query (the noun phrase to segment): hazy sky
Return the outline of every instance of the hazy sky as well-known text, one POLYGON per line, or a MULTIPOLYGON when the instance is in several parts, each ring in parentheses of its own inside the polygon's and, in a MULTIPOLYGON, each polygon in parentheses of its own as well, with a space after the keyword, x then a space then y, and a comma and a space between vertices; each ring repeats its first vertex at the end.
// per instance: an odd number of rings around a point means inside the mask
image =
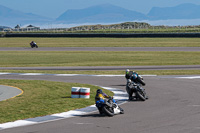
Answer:
POLYGON ((152 7, 169 7, 178 5, 184 3, 191 3, 195 4, 200 5, 200 0, 0 0, 0 5, 2 5, 10 8, 28 13, 32 13, 48 17, 55 18, 56 18, 63 13, 69 9, 80 9, 96 5, 108 3, 125 8, 131 10, 137 11, 146 14, 149 12, 152 7))

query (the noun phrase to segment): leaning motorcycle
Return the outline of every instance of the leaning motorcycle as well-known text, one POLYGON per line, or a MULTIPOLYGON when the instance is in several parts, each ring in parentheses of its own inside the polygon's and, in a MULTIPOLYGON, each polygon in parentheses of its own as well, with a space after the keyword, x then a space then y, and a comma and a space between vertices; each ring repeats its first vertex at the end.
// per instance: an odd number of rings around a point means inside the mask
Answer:
POLYGON ((135 74, 133 78, 134 79, 134 83, 132 80, 128 80, 126 85, 126 89, 129 94, 130 92, 128 91, 133 91, 135 93, 135 97, 137 100, 141 100, 144 101, 148 98, 146 94, 145 90, 142 86, 142 85, 144 86, 145 84, 143 80, 142 76, 138 75, 139 74, 135 74))
POLYGON ((38 45, 35 43, 30 43, 31 48, 35 48, 34 47, 38 48, 38 45))
POLYGON ((108 116, 111 117, 117 114, 124 114, 124 110, 115 102, 114 102, 112 98, 108 98, 108 99, 101 100, 96 102, 96 106, 100 108, 101 108, 102 113, 103 113, 108 116))
POLYGON ((145 101, 147 98, 147 96, 144 88, 139 84, 137 84, 133 82, 129 83, 132 85, 127 86, 131 88, 129 89, 133 89, 133 93, 134 91, 136 95, 135 97, 138 101, 139 100, 145 101))

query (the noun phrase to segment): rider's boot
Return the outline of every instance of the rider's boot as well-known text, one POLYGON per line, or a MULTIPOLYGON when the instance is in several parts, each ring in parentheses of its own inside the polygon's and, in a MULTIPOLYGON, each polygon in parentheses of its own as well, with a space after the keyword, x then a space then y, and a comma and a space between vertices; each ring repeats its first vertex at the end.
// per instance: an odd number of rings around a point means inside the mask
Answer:
POLYGON ((133 98, 132 96, 129 96, 129 99, 130 101, 134 99, 133 98))
POLYGON ((101 116, 103 113, 102 108, 98 107, 99 113, 101 116))

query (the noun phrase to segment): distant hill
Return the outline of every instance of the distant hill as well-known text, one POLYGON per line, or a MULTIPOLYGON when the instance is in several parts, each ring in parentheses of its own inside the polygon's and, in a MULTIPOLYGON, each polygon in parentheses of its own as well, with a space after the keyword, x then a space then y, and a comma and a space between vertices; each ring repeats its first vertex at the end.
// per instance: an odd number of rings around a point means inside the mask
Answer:
POLYGON ((37 15, 30 13, 24 13, 20 11, 17 11, 0 5, 0 25, 6 25, 11 26, 9 25, 25 24, 41 23, 43 22, 50 21, 51 19, 37 15))
POLYGON ((100 5, 89 7, 90 8, 80 9, 68 10, 61 15, 55 20, 60 21, 71 23, 103 23, 122 22, 126 21, 143 20, 148 18, 143 14, 135 11, 128 10, 117 6, 116 6, 109 4, 102 4, 104 5, 100 5))
POLYGON ((200 17, 200 5, 191 4, 189 3, 184 3, 186 4, 182 4, 174 7, 166 7, 160 8, 162 7, 156 7, 152 8, 148 14, 146 15, 150 18, 148 19, 155 20, 159 20, 176 19, 199 19, 200 17))
POLYGON ((93 25, 87 25, 72 27, 67 30, 69 31, 89 31, 96 30, 111 29, 132 29, 143 28, 147 28, 151 27, 151 25, 147 23, 141 22, 127 22, 118 24, 104 25, 99 25, 101 24, 93 25))

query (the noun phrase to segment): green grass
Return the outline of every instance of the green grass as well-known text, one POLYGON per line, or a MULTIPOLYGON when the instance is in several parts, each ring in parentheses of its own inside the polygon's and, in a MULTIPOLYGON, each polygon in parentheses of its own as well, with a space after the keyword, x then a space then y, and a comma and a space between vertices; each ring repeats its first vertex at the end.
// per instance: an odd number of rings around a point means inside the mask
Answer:
POLYGON ((200 38, 0 38, 0 47, 30 47, 29 43, 34 40, 39 46, 40 47, 200 47, 200 38))
POLYGON ((124 52, 125 51, 121 52, 120 51, 114 52, 105 52, 79 51, 80 52, 72 51, 58 51, 60 52, 54 51, 1 51, 0 54, 0 67, 28 67, 51 66, 132 66, 161 65, 199 65, 200 63, 200 52, 168 52, 141 52, 143 51, 135 52, 130 52, 132 51, 124 52))
MULTIPOLYGON (((14 98, 4 101, 0 101, 0 123, 3 123, 16 120, 23 119, 31 118, 35 117, 48 115, 56 113, 65 112, 67 111, 85 107, 95 104, 95 95, 96 91, 99 87, 86 84, 71 83, 57 82, 46 81, 30 80, 11 80, 1 79, 0 81, 0 85, 5 85, 14 86, 19 88, 23 90, 24 92, 23 94, 14 98), (79 98, 77 99, 71 98, 71 87, 89 87, 90 89, 90 99, 85 99, 79 98)), ((109 95, 113 96, 113 93, 107 90, 103 91, 109 95)))

